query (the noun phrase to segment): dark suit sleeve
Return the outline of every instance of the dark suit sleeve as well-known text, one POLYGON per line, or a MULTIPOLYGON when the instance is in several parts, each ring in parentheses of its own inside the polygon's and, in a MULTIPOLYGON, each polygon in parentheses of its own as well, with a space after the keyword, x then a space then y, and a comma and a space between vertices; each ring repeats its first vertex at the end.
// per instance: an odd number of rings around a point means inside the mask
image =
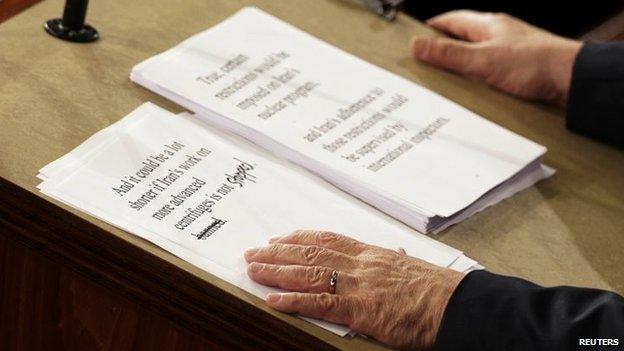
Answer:
POLYGON ((440 329, 437 336, 434 349, 455 351, 472 350, 492 351, 513 350, 546 350, 550 351, 565 350, 624 350, 624 298, 614 293, 593 289, 565 287, 544 288, 522 279, 498 275, 483 271, 475 271, 468 274, 461 282, 451 298, 445 311, 440 329), (581 339, 611 339, 608 346, 578 346, 581 339))
POLYGON ((619 147, 624 147, 624 42, 611 42, 607 43, 585 43, 576 58, 573 69, 571 85, 568 97, 566 124, 570 130, 595 138, 619 147))

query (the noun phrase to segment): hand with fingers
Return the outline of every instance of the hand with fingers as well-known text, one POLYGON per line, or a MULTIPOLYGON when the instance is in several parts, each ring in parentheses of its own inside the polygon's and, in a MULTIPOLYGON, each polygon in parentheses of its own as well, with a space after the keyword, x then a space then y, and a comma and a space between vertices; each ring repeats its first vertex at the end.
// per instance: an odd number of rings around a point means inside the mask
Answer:
POLYGON ((356 332, 370 336, 386 344, 403 349, 427 349, 432 347, 446 306, 452 294, 464 275, 446 268, 438 267, 406 255, 403 249, 395 251, 365 244, 345 236, 323 231, 297 231, 288 235, 271 239, 268 246, 245 251, 245 259, 249 262, 248 275, 258 283, 283 289, 290 292, 268 294, 267 304, 278 310, 346 325, 356 332))
POLYGON ((581 42, 557 36, 505 14, 482 13, 468 10, 456 10, 434 17, 427 21, 428 25, 453 37, 414 37, 410 44, 413 55, 418 59, 429 64, 480 79, 508 93, 524 98, 543 101, 558 105, 565 106, 570 85, 573 65, 576 56, 582 46, 581 42))

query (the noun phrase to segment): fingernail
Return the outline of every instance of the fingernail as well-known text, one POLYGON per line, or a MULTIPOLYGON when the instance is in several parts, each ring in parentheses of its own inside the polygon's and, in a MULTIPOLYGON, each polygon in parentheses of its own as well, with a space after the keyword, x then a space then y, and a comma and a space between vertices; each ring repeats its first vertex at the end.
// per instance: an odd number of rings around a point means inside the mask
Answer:
POLYGON ((255 263, 251 263, 248 267, 248 270, 251 272, 257 272, 264 268, 264 264, 253 262, 255 263))
POLYGON ((275 293, 271 293, 267 295, 267 302, 274 303, 276 303, 281 299, 282 295, 283 294, 275 293))
POLYGON ((251 258, 258 252, 258 248, 250 248, 245 251, 244 256, 246 259, 250 259, 251 258))
POLYGON ((269 243, 273 243, 281 239, 284 236, 274 236, 269 239, 269 243))

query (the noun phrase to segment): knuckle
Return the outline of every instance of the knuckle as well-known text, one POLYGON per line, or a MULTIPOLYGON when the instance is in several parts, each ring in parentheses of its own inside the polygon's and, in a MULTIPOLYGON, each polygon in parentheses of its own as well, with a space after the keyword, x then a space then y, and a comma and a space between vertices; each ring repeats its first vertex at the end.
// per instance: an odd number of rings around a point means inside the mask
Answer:
POLYGON ((431 57, 432 51, 434 47, 434 43, 436 39, 432 38, 427 38, 422 41, 421 49, 422 55, 424 58, 431 57))
POLYGON ((414 55, 415 55, 421 59, 426 59, 428 55, 429 45, 430 38, 416 37, 413 42, 412 50, 414 55))
POLYGON ((256 275, 264 275, 268 270, 269 269, 266 264, 254 264, 252 273, 256 275))
POLYGON ((322 293, 318 295, 317 301, 318 307, 321 312, 326 313, 335 309, 337 304, 335 299, 333 295, 328 293, 322 293))
POLYGON ((349 275, 347 281, 351 288, 355 290, 356 290, 361 286, 363 281, 362 278, 356 275, 349 275))
POLYGON ((309 264, 311 264, 319 261, 320 256, 324 253, 324 249, 317 246, 308 246, 303 249, 303 257, 305 261, 309 264))
POLYGON ((319 285, 323 283, 326 270, 321 267, 316 266, 308 270, 308 275, 307 279, 309 284, 314 286, 315 285, 319 285))
POLYGON ((322 231, 318 233, 318 240, 320 244, 329 244, 337 242, 342 240, 342 237, 332 232, 326 231, 322 231))
MULTIPOLYGON (((442 62, 446 62, 448 63, 456 61, 460 58, 460 48, 454 42, 440 40, 431 46, 430 50, 431 50, 430 54, 442 62)), ((464 59, 466 57, 461 57, 464 59)))

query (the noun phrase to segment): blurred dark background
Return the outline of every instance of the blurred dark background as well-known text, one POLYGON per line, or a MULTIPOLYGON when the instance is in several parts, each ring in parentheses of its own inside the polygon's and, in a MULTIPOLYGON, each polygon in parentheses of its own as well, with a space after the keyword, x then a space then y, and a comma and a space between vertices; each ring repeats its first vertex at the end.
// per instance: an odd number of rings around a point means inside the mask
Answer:
POLYGON ((624 0, 578 0, 566 1, 544 0, 410 0, 404 0, 404 11, 417 18, 422 20, 450 10, 462 8, 493 12, 506 12, 545 29, 565 36, 576 37, 589 31, 603 22, 624 10, 624 0))
MULTIPOLYGON (((403 6, 404 11, 420 20, 424 20, 441 13, 455 9, 467 8, 480 11, 501 12, 506 12, 538 26, 561 35, 572 37, 578 37, 597 27, 617 14, 621 14, 619 21, 610 26, 620 27, 618 33, 624 33, 624 0, 576 0, 568 1, 546 0, 405 0, 403 6)), ((0 22, 5 20, 41 0, 0 0, 0 22)), ((623 35, 617 39, 624 39, 623 35)), ((618 32, 618 28, 612 29, 618 32)))

